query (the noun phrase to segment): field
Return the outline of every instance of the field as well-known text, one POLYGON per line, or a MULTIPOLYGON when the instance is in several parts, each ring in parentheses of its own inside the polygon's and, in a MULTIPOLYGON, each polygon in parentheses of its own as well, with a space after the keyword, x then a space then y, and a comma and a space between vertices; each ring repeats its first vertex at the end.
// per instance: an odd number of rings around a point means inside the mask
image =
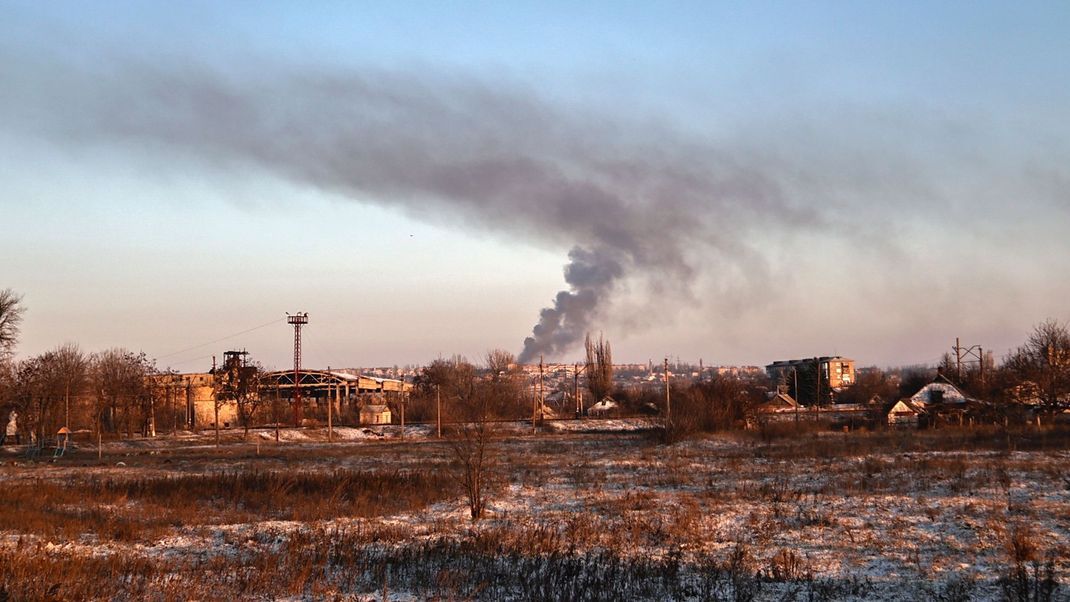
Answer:
POLYGON ((594 422, 595 427, 543 429, 535 436, 523 425, 501 425, 492 445, 486 517, 474 523, 456 476, 453 447, 417 426, 402 441, 396 433, 342 429, 333 445, 318 431, 284 431, 278 444, 272 432, 228 433, 218 449, 207 434, 107 443, 101 461, 86 447, 56 462, 27 462, 8 447, 0 456, 0 600, 149 599, 425 600, 430 599, 617 600, 908 600, 1067 599, 1070 570, 1070 456, 1065 432, 962 430, 926 432, 763 434, 713 435, 664 446, 642 423, 594 422))

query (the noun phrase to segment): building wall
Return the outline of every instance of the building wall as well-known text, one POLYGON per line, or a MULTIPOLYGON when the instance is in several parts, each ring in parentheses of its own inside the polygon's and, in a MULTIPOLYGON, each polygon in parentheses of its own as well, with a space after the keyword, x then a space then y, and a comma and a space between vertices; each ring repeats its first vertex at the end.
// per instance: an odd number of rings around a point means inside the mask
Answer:
POLYGON ((783 374, 790 374, 793 368, 801 369, 806 366, 812 369, 815 359, 818 359, 821 373, 822 385, 834 388, 850 386, 856 382, 855 373, 855 360, 838 356, 831 357, 813 358, 775 362, 766 366, 766 371, 769 377, 775 380, 783 374))
MULTIPOLYGON (((160 383, 167 387, 171 387, 180 402, 185 403, 186 426, 194 429, 209 428, 214 427, 215 422, 214 393, 214 376, 209 373, 192 373, 176 375, 163 375, 158 378, 160 383)), ((237 404, 233 402, 224 402, 219 409, 219 422, 221 427, 228 426, 237 426, 237 404)))
POLYGON ((887 415, 887 422, 889 426, 906 427, 917 427, 919 423, 919 417, 917 413, 901 401, 895 404, 889 411, 887 415))
POLYGON ((835 388, 850 386, 855 383, 855 361, 845 358, 833 358, 822 364, 825 371, 825 376, 830 387, 835 388))
POLYGON ((390 424, 392 420, 392 414, 388 408, 381 409, 372 409, 366 407, 360 411, 360 423, 369 425, 390 424))

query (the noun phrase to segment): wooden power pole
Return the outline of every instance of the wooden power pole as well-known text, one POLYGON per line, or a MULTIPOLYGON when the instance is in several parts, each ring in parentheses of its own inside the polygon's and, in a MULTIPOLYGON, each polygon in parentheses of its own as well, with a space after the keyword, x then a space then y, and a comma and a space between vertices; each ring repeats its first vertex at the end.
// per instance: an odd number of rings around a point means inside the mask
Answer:
POLYGON ((532 434, 536 434, 536 422, 539 410, 542 404, 543 390, 543 375, 544 369, 543 356, 540 354, 538 389, 538 394, 533 396, 532 430, 532 434))
POLYGON ((666 422, 671 427, 672 421, 670 387, 669 368, 669 361, 667 357, 664 360, 665 397, 666 403, 666 422))
POLYGON ((328 406, 327 410, 328 430, 328 442, 333 442, 333 405, 334 401, 332 398, 332 386, 330 382, 331 374, 331 369, 329 365, 327 369, 328 385, 328 393, 327 398, 328 406))

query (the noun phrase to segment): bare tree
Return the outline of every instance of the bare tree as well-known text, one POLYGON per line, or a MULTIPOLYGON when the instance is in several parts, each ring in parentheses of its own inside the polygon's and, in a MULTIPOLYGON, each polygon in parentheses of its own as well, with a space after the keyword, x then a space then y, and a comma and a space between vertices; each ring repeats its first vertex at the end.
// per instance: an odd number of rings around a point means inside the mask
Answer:
POLYGON ((898 387, 895 381, 891 379, 885 371, 874 367, 857 370, 855 383, 847 387, 837 395, 837 403, 864 404, 877 397, 884 401, 895 401, 898 397, 898 387))
POLYGON ((1017 375, 1020 379, 1034 382, 1044 411, 1052 415, 1070 406, 1070 332, 1066 324, 1050 319, 1036 326, 1024 345, 1018 348, 1008 359, 1005 367, 1017 375))
POLYGON ((244 355, 231 357, 216 373, 215 380, 217 389, 215 402, 216 420, 216 443, 219 443, 218 416, 218 411, 224 404, 232 402, 236 405, 238 421, 243 427, 246 438, 253 416, 259 407, 261 398, 259 388, 260 375, 263 371, 262 365, 255 362, 245 362, 244 355))
POLYGON ((528 410, 527 403, 521 398, 520 375, 515 356, 510 352, 499 349, 489 351, 486 355, 486 364, 491 400, 491 406, 488 410, 494 418, 515 418, 522 417, 528 410))
POLYGON ((117 431, 121 418, 126 429, 128 436, 132 436, 133 424, 140 419, 143 426, 151 417, 151 410, 154 399, 150 379, 155 370, 154 363, 143 353, 135 354, 125 349, 115 348, 95 354, 91 362, 90 377, 94 394, 94 417, 99 443, 104 430, 117 431))
POLYGON ((492 470, 495 463, 495 451, 493 447, 494 434, 490 423, 493 400, 492 390, 487 383, 476 383, 471 380, 458 402, 454 412, 456 419, 450 430, 449 444, 452 454, 451 473, 462 487, 467 498, 471 520, 476 521, 482 518, 485 511, 492 470))
POLYGON ((450 358, 439 358, 422 368, 416 379, 417 390, 427 393, 434 393, 437 387, 444 399, 458 399, 463 398, 469 394, 476 375, 476 367, 463 356, 456 355, 450 358))
POLYGON ((17 294, 11 289, 0 290, 0 360, 9 359, 18 340, 22 318, 25 309, 22 305, 22 296, 17 294))
POLYGON ((609 342, 604 340, 600 333, 597 343, 592 340, 589 333, 585 340, 587 385, 592 394, 593 399, 596 403, 613 392, 613 369, 611 349, 609 342))
POLYGON ((516 368, 516 360, 514 355, 507 351, 500 349, 494 349, 486 353, 486 366, 489 374, 492 380, 501 380, 509 377, 510 373, 516 368))
POLYGON ((53 350, 57 375, 63 386, 64 410, 64 426, 70 428, 70 418, 71 396, 79 394, 86 385, 88 372, 88 360, 77 344, 67 343, 53 350))
POLYGON ((57 400, 62 399, 62 391, 57 376, 55 357, 51 351, 16 363, 16 407, 36 439, 41 440, 50 430, 55 419, 57 400))
POLYGON ((17 378, 15 368, 12 362, 0 361, 0 411, 0 425, 7 416, 7 410, 14 405, 15 398, 17 387, 17 378))

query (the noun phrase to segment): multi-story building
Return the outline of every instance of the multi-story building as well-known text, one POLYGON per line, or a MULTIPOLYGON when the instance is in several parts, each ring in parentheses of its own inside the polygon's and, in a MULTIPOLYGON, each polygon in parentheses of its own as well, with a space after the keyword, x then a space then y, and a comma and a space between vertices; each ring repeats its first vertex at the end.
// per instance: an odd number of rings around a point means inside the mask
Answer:
POLYGON ((774 382, 791 377, 791 371, 803 369, 810 370, 817 364, 822 386, 832 389, 837 389, 855 384, 855 361, 841 356, 823 356, 803 359, 776 361, 766 366, 766 372, 774 382))

